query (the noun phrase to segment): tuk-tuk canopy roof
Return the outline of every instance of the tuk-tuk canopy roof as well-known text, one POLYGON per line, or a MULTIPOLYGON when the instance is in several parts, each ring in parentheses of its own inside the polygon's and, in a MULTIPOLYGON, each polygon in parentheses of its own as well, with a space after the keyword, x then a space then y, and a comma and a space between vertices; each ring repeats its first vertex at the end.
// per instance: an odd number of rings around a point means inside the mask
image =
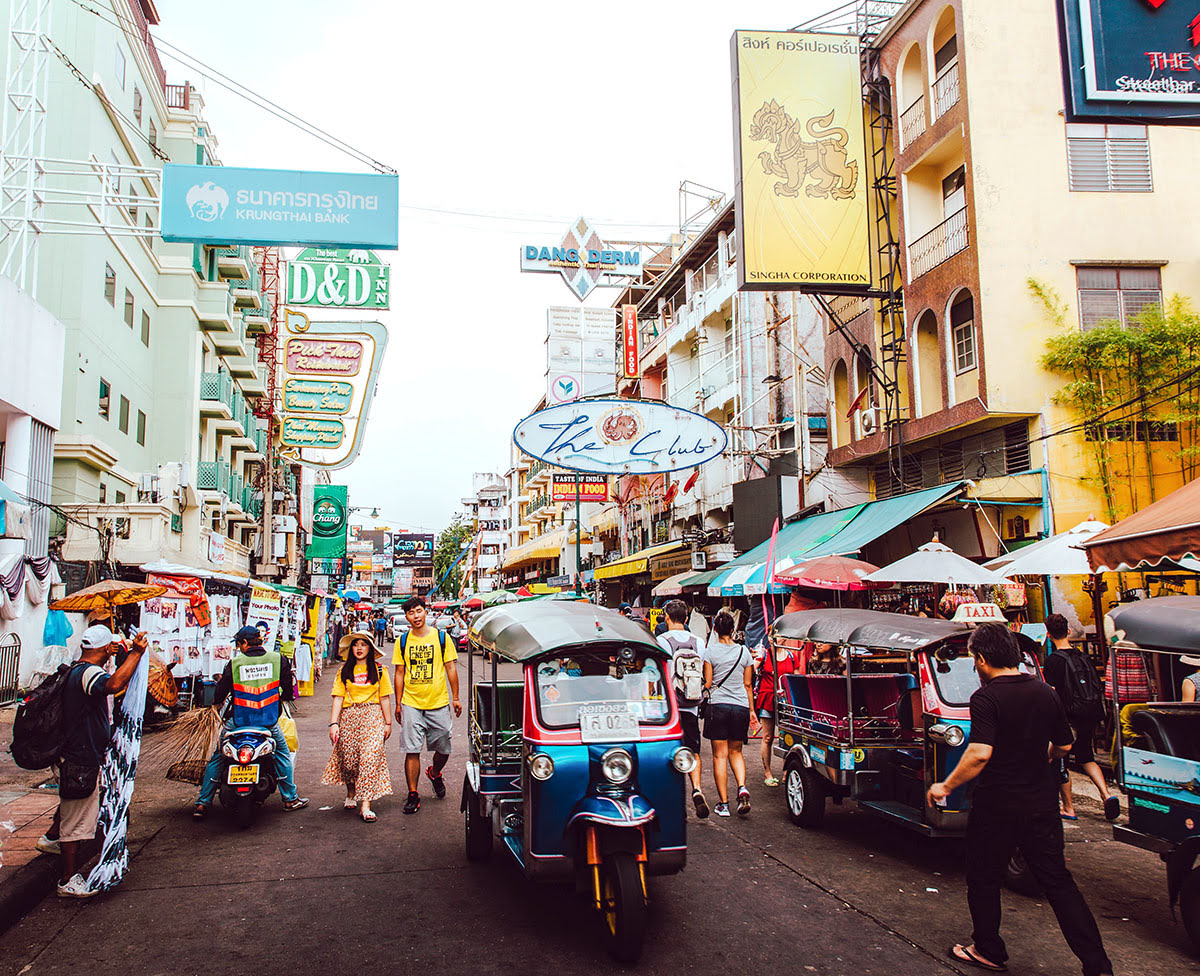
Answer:
POLYGON ((615 642, 663 652, 661 647, 645 627, 615 611, 580 602, 552 601, 532 601, 527 603, 500 605, 480 613, 472 623, 469 636, 472 642, 504 659, 520 663, 569 646, 601 642, 615 642))
POLYGON ((772 634, 786 639, 805 640, 828 644, 849 644, 867 648, 911 651, 921 649, 948 639, 969 635, 969 628, 964 624, 938 619, 914 617, 873 610, 828 608, 794 612, 780 616, 773 624, 772 634))
POLYGON ((1200 652, 1200 596, 1169 596, 1148 599, 1118 606, 1109 611, 1107 616, 1114 630, 1113 637, 1133 643, 1141 648, 1200 652))

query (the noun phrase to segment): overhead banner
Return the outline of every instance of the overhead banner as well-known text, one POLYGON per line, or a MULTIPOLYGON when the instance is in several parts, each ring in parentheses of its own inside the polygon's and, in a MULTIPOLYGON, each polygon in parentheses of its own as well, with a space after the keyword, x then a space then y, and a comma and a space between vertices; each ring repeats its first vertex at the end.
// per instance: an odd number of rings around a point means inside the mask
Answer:
POLYGON ((355 308, 386 309, 390 308, 390 268, 369 250, 341 248, 307 248, 287 263, 287 280, 286 303, 295 306, 317 306, 331 308, 355 308))
POLYGON ((604 476, 581 475, 561 473, 553 473, 551 485, 551 500, 555 502, 576 502, 576 478, 578 478, 578 500, 582 503, 603 503, 608 501, 608 478, 604 476))
POLYGON ((285 314, 283 400, 281 439, 284 457, 302 464, 331 469, 343 468, 353 461, 361 449, 378 375, 387 343, 387 331, 380 322, 345 322, 311 321, 306 314, 289 308, 285 314))
POLYGON ((593 399, 551 407, 528 416, 515 427, 512 440, 521 451, 559 468, 593 474, 656 474, 696 467, 716 458, 725 450, 728 438, 723 427, 706 417, 662 402, 621 399, 593 399))
POLYGON ((608 276, 623 277, 641 274, 640 251, 615 248, 604 242, 585 217, 580 217, 571 226, 559 242, 539 242, 522 245, 520 267, 521 272, 559 273, 573 294, 581 301, 608 276))
POLYGON ((167 241, 217 244, 306 245, 363 248, 398 249, 398 177, 394 175, 319 172, 171 164, 163 166, 161 202, 161 237, 167 241))
POLYGON ((347 552, 346 538, 347 534, 348 490, 344 485, 315 484, 314 489, 313 528, 306 552, 306 559, 336 559, 344 557, 347 552))
POLYGON ((1114 119, 1122 122, 1195 123, 1200 99, 1200 4, 1183 0, 1060 0, 1065 38, 1064 73, 1071 119, 1114 119))
POLYGON ((790 32, 736 31, 732 39, 738 288, 742 289, 793 289, 813 293, 863 293, 870 287, 868 184, 859 46, 857 36, 790 32))
POLYGON ((393 567, 433 567, 434 535, 430 533, 394 533, 392 539, 393 567))

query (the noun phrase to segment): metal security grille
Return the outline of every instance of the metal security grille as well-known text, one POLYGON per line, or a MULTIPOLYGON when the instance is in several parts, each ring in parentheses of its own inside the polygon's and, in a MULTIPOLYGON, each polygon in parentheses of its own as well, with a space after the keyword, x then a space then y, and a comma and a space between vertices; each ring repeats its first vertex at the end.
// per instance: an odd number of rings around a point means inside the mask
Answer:
POLYGON ((1149 144, 1146 126, 1088 124, 1067 124, 1067 148, 1069 187, 1071 191, 1092 192, 1149 192, 1153 191, 1149 144))
POLYGON ((0 636, 0 706, 11 704, 18 699, 18 672, 21 642, 19 636, 13 632, 0 636))
POLYGON ((26 555, 35 558, 46 557, 48 550, 48 541, 51 511, 47 506, 51 501, 54 429, 34 418, 32 422, 28 490, 28 495, 33 501, 31 517, 31 536, 26 542, 26 555))
POLYGON ((1125 327, 1136 325, 1136 316, 1151 305, 1161 305, 1162 299, 1160 268, 1078 266, 1077 279, 1081 328, 1086 331, 1107 322, 1114 322, 1125 327))

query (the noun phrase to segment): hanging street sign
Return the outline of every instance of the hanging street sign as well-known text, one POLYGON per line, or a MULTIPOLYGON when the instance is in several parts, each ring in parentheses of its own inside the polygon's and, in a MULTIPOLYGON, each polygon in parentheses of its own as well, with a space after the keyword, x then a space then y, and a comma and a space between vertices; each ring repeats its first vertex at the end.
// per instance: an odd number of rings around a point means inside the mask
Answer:
POLYGON ((161 237, 166 241, 214 244, 306 245, 360 248, 398 249, 398 175, 277 170, 167 163, 163 169, 161 201, 161 237))
POLYGON ((640 361, 637 305, 627 304, 621 307, 622 321, 623 368, 624 377, 630 379, 640 379, 640 361))
POLYGON ((599 474, 655 474, 697 467, 721 455, 728 444, 725 428, 706 417, 662 402, 604 398, 555 405, 524 418, 513 431, 513 441, 521 451, 562 469, 599 474))
POLYGON ((341 415, 349 412, 353 399, 353 384, 345 381, 318 379, 308 379, 293 377, 286 380, 283 387, 283 407, 286 412, 341 415))
POLYGON ((622 277, 641 274, 640 250, 615 249, 603 241, 586 218, 580 217, 571 226, 559 243, 544 242, 521 245, 521 272, 554 273, 560 274, 570 290, 580 302, 607 277, 622 277))
POLYGON ((281 444, 302 448, 311 447, 329 449, 337 448, 342 444, 345 436, 345 427, 342 421, 307 417, 284 415, 281 433, 281 444))
POLYGON ((578 500, 582 503, 603 503, 608 501, 608 476, 581 475, 555 472, 551 477, 551 502, 576 502, 576 479, 578 479, 578 500))
POLYGON ((296 306, 317 306, 329 308, 355 308, 390 309, 390 268, 369 250, 349 248, 307 248, 287 263, 287 279, 286 304, 296 306))

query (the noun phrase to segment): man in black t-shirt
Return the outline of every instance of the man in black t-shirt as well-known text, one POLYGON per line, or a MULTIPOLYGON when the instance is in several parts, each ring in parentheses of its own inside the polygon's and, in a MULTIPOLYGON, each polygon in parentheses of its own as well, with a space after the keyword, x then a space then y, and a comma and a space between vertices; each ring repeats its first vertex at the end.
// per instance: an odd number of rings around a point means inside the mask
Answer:
POLYGON ((976 779, 968 821, 966 871, 969 907, 973 922, 973 943, 952 945, 949 955, 959 962, 994 971, 1002 971, 1008 954, 999 932, 1001 917, 1001 886, 1006 865, 1018 847, 1054 911, 1065 939, 1081 962, 1084 976, 1107 976, 1113 972, 1094 918, 1065 864, 1062 822, 1058 812, 1056 763, 1071 750, 1072 734, 1063 706, 1051 686, 1019 670, 1019 650, 1014 634, 1001 624, 983 624, 972 633, 968 645, 983 686, 970 699, 971 741, 955 769, 945 781, 933 784, 926 797, 931 806, 945 800, 954 789, 976 779))

